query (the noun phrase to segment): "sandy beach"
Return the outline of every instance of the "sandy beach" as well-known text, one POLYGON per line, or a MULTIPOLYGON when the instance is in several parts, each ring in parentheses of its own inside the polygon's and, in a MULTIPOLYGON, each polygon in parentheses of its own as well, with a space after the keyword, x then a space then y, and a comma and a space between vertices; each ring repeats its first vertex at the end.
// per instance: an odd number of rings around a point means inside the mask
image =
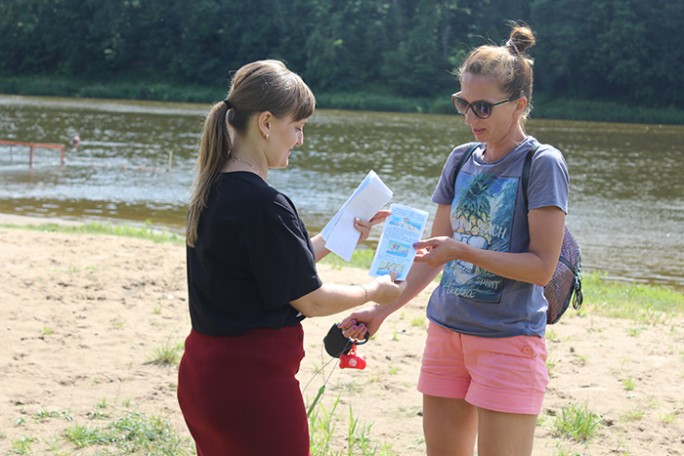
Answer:
MULTIPOLYGON (((190 327, 185 276, 185 251, 183 246, 113 236, 54 233, 0 227, 0 322, 0 454, 17 454, 17 442, 31 438, 30 452, 21 454, 101 454, 97 446, 78 449, 64 438, 65 429, 76 424, 101 427, 129 411, 164 418, 183 439, 190 439, 176 401, 177 365, 159 364, 159 354, 165 350, 179 351, 190 327)), ((548 331, 551 379, 536 435, 534 455, 684 455, 684 331, 681 319, 651 326, 625 320, 592 316, 590 296, 586 297, 587 315, 579 317, 573 310, 548 331), (554 421, 570 406, 584 407, 601 416, 597 434, 587 442, 578 442, 554 432, 554 421)), ((370 342, 358 349, 369 364, 365 370, 339 369, 322 348, 322 337, 342 315, 304 320, 306 355, 299 377, 306 398, 312 401, 321 385, 327 384, 321 403, 329 411, 337 400, 334 451, 345 450, 350 408, 360 425, 368 426, 367 435, 378 448, 387 443, 398 456, 425 455, 421 416, 421 396, 415 389, 426 332, 425 308, 430 290, 425 291, 406 307, 392 316, 370 342)), ((358 283, 368 280, 366 271, 352 268, 336 268, 323 264, 319 273, 325 282, 358 283)), ((31 219, 0 217, 0 223, 27 224, 31 219)))

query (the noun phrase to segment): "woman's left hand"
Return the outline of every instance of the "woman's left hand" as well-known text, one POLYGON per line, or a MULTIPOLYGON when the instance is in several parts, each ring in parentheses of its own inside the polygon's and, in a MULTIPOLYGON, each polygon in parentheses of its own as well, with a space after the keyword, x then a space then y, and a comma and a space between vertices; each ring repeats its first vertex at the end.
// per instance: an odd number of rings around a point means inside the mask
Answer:
POLYGON ((380 210, 367 222, 357 218, 354 219, 354 226, 360 233, 359 243, 365 241, 368 237, 370 233, 372 226, 384 222, 385 220, 391 213, 389 210, 380 210))
POLYGON ((415 261, 429 264, 432 267, 438 267, 448 262, 457 258, 456 253, 460 243, 447 236, 440 236, 417 242, 412 245, 417 251, 415 261))

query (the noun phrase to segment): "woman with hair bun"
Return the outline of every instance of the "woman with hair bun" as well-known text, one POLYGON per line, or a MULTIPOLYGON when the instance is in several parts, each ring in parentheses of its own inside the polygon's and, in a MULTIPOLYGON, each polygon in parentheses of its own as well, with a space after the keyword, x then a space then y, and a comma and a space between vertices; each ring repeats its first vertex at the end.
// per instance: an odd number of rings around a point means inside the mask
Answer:
MULTIPOLYGON (((302 321, 305 317, 331 315, 371 301, 388 304, 400 295, 402 288, 387 275, 363 285, 338 285, 321 282, 316 270, 316 262, 328 253, 320 234, 310 239, 293 203, 288 197, 267 183, 269 168, 286 168, 292 148, 302 146, 304 125, 314 112, 315 98, 303 80, 279 61, 265 60, 246 64, 235 73, 226 99, 215 104, 206 118, 198 153, 198 171, 189 207, 187 226, 187 271, 191 328, 180 365, 177 393, 180 407, 196 446, 198 456, 306 456, 310 454, 308 420, 296 373, 304 355, 302 321)), ((385 218, 389 212, 381 211, 371 221, 355 221, 361 240, 366 239, 372 226, 385 218)))
POLYGON ((413 245, 419 252, 403 293, 395 302, 383 307, 374 305, 351 314, 341 325, 349 337, 360 337, 367 329, 373 335, 387 316, 408 302, 442 272, 441 281, 431 296, 427 309, 429 324, 418 387, 423 394, 423 425, 428 456, 473 455, 476 442, 478 456, 531 455, 535 428, 548 381, 545 336, 547 302, 542 289, 551 278, 559 258, 568 201, 568 172, 562 153, 553 146, 541 144, 524 129, 531 107, 534 68, 526 50, 536 43, 530 27, 514 24, 508 40, 503 46, 484 45, 471 51, 459 69, 460 89, 451 99, 477 141, 455 147, 447 160, 432 198, 437 207, 430 238, 413 245), (522 173, 528 152, 532 156, 526 193, 523 189, 522 173))

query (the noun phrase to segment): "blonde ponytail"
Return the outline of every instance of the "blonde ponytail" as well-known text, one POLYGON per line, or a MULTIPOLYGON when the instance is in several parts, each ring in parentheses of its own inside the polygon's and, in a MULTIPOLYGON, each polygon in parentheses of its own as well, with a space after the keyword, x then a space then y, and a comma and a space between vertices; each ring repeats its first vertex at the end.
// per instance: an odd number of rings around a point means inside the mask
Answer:
POLYGON ((187 246, 194 247, 198 237, 200 217, 207 205, 209 194, 232 151, 232 143, 229 126, 237 133, 246 134, 249 121, 255 114, 268 111, 277 117, 290 116, 294 122, 311 117, 315 109, 315 97, 309 88, 299 76, 288 69, 282 62, 275 60, 263 60, 246 64, 235 73, 226 99, 214 105, 206 117, 199 147, 197 163, 197 172, 189 205, 186 232, 187 246))
POLYGON ((210 189, 218 177, 230 153, 232 144, 229 132, 227 116, 229 109, 225 102, 215 104, 205 120, 203 131, 200 142, 197 163, 197 176, 194 182, 192 194, 189 205, 186 232, 186 241, 189 246, 194 247, 198 233, 199 218, 207 204, 210 189))

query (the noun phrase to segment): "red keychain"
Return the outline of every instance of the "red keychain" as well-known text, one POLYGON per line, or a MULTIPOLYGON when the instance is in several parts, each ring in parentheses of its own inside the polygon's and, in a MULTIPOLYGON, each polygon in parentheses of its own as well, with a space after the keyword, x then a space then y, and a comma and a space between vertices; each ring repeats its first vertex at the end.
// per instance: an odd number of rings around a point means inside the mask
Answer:
POLYGON ((340 354, 340 362, 339 364, 340 368, 350 368, 362 370, 366 368, 366 361, 364 356, 356 354, 356 347, 357 343, 353 342, 348 354, 340 354))
POLYGON ((344 336, 342 331, 335 322, 324 339, 324 345, 326 350, 330 356, 340 358, 339 368, 365 369, 366 365, 365 357, 357 354, 356 349, 357 345, 362 345, 368 341, 370 336, 367 332, 365 340, 359 342, 344 336))

